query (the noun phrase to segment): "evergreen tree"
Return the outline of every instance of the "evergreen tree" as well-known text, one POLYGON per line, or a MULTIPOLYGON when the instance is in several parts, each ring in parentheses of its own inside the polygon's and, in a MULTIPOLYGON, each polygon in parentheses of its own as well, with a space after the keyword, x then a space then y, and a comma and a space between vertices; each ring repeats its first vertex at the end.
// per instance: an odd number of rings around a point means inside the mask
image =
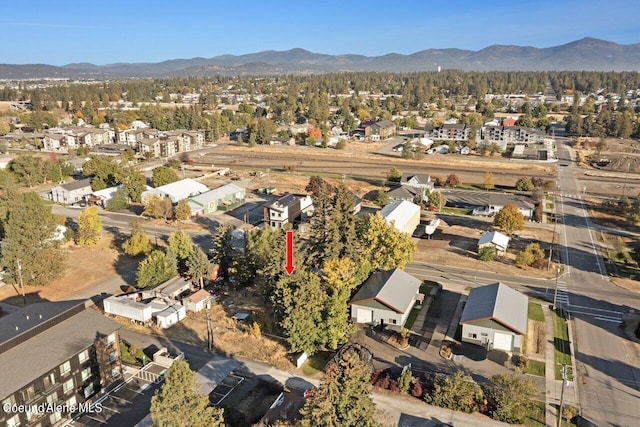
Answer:
POLYGON ((204 284, 203 282, 204 278, 210 276, 212 271, 212 267, 206 255, 201 248, 196 248, 198 249, 190 254, 186 260, 186 265, 188 269, 188 272, 192 279, 192 281, 196 281, 201 288, 203 288, 204 284))
POLYGON ((334 199, 333 208, 331 212, 331 221, 335 223, 337 234, 331 236, 335 241, 331 246, 335 248, 334 257, 338 258, 347 257, 355 257, 356 253, 356 222, 357 218, 354 212, 355 207, 353 198, 350 192, 344 185, 340 185, 337 189, 334 199))
POLYGON ((405 394, 408 393, 411 386, 415 379, 414 378, 411 371, 407 366, 402 372, 398 379, 398 383, 400 392, 405 394))
POLYGON ((187 361, 176 360, 166 372, 164 383, 160 389, 155 392, 152 398, 150 412, 154 426, 161 427, 189 426, 194 427, 221 427, 225 425, 223 417, 223 409, 210 407, 208 396, 200 394, 195 372, 190 369, 187 361))
POLYGON ((170 233, 168 240, 168 250, 171 250, 175 255, 179 261, 185 260, 195 251, 193 242, 190 236, 185 232, 179 229, 179 231, 170 233))
POLYGON ((342 246, 339 224, 334 221, 334 201, 330 194, 323 190, 314 200, 314 214, 311 220, 311 238, 313 242, 311 246, 311 254, 315 261, 320 265, 327 259, 338 256, 342 246))
POLYGON ((177 275, 177 265, 174 256, 166 254, 158 250, 154 250, 149 256, 139 264, 136 274, 136 286, 139 288, 143 288, 158 285, 177 275))
MULTIPOLYGON (((229 278, 229 271, 234 261, 236 253, 232 245, 232 231, 229 225, 222 224, 217 227, 212 239, 212 247, 210 251, 211 259, 212 262, 219 265, 223 276, 229 278)), ((258 234, 263 230, 259 230, 258 234)), ((256 234, 256 231, 251 232, 256 234)))
POLYGON ((98 215, 98 210, 95 206, 83 210, 78 217, 78 230, 77 243, 80 245, 89 245, 98 243, 102 229, 102 223, 98 215))
POLYGON ((21 272, 24 283, 39 286, 44 285, 62 276, 65 270, 66 257, 52 237, 56 228, 55 222, 50 208, 39 195, 33 192, 21 193, 10 186, 5 187, 0 199, 0 221, 3 239, 2 254, 0 261, 0 266, 6 270, 5 280, 14 283, 18 283, 18 263, 21 268, 21 272))
POLYGON ((314 390, 312 394, 301 411, 302 419, 300 423, 302 427, 322 426, 331 427, 366 427, 379 425, 375 418, 375 406, 371 397, 371 375, 372 371, 371 360, 371 353, 364 347, 353 345, 340 352, 329 365, 318 389, 314 390))

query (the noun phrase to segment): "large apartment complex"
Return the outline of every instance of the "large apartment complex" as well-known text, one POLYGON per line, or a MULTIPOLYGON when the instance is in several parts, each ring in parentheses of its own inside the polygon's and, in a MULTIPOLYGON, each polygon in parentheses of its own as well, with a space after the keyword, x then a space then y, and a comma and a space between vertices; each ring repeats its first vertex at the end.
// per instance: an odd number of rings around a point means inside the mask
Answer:
POLYGON ((0 318, 0 400, 3 409, 0 413, 0 425, 11 427, 16 426, 43 427, 57 425, 74 413, 94 395, 122 377, 118 330, 120 325, 104 316, 94 308, 92 301, 67 301, 34 303, 0 318))

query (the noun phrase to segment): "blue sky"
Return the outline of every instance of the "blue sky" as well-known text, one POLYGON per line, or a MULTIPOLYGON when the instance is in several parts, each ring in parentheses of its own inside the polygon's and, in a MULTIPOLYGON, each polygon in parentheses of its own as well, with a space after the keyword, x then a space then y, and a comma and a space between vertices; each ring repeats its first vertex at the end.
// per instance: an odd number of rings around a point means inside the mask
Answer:
POLYGON ((477 50, 495 44, 509 44, 545 47, 561 44, 589 36, 625 44, 640 43, 640 2, 636 0, 526 0, 484 1, 478 0, 416 1, 286 0, 175 0, 137 1, 107 0, 103 2, 55 0, 3 1, 0 17, 3 42, 0 51, 0 63, 44 63, 56 65, 78 62, 105 64, 120 62, 158 62, 169 59, 252 53, 264 50, 285 50, 298 47, 318 53, 380 55, 393 52, 406 54, 430 48, 450 47, 477 50))

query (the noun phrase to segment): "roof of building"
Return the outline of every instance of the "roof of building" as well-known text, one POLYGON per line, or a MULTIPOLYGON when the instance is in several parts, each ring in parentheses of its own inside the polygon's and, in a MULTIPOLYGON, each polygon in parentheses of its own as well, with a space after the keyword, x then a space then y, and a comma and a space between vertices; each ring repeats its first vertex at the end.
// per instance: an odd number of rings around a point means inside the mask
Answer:
POLYGON ((428 185, 431 181, 431 179, 429 174, 416 173, 403 173, 401 179, 401 184, 410 184, 409 181, 414 180, 419 184, 428 185))
POLYGON ((497 231, 489 231, 491 232, 486 232, 481 235, 477 245, 480 246, 489 243, 494 243, 494 244, 505 248, 508 246, 510 239, 509 237, 497 231))
POLYGON ((91 178, 85 178, 85 179, 73 181, 65 184, 62 184, 59 186, 68 191, 71 191, 87 187, 90 187, 91 183, 91 178))
POLYGON ((0 400, 30 383, 63 363, 93 344, 97 333, 107 335, 119 329, 120 325, 87 306, 91 302, 76 301, 46 302, 33 304, 0 318, 1 332, 4 345, 7 335, 16 335, 15 326, 21 324, 26 328, 22 333, 34 335, 16 345, 0 353, 0 383, 2 387, 0 393, 0 400))
POLYGON ((211 297, 210 293, 204 289, 199 289, 199 290, 195 292, 188 297, 189 300, 194 303, 198 303, 211 297))
POLYGON ((464 324, 473 323, 484 320, 492 320, 517 333, 523 335, 526 333, 527 326, 528 298, 519 292, 499 282, 492 284, 472 289, 470 292, 459 323, 464 324))
POLYGON ((395 125, 396 124, 388 120, 383 120, 375 123, 373 124, 381 128, 385 128, 394 127, 395 125))
POLYGON ((207 186, 189 178, 180 180, 153 189, 149 191, 156 194, 163 194, 167 196, 175 203, 183 199, 203 193, 209 190, 207 186))
POLYGON ((420 206, 402 199, 389 204, 382 208, 379 212, 390 225, 393 221, 397 230, 403 230, 408 222, 415 214, 420 212, 420 206))
POLYGON ((270 209, 271 207, 276 208, 280 208, 280 206, 289 207, 287 206, 292 206, 299 201, 299 200, 296 195, 292 194, 287 194, 282 197, 276 200, 273 204, 269 205, 270 209))
POLYGON ((510 204, 515 204, 520 208, 529 209, 533 209, 534 205, 530 201, 530 197, 508 193, 487 192, 464 190, 441 189, 442 194, 447 198, 447 205, 469 206, 470 207, 474 206, 479 207, 488 205, 503 206, 510 204))
POLYGON ((96 191, 95 190, 92 194, 96 197, 100 197, 101 198, 108 199, 112 198, 117 191, 123 188, 123 184, 119 184, 119 185, 112 187, 96 191))
POLYGON ((411 305, 415 296, 418 292, 422 281, 399 269, 395 269, 388 271, 376 271, 366 280, 352 299, 349 304, 357 304, 369 300, 374 300, 384 305, 393 311, 402 314, 411 309, 411 305))
POLYGON ((228 184, 205 192, 189 198, 189 200, 197 203, 203 205, 214 201, 219 200, 230 195, 245 191, 244 189, 234 184, 228 184))
POLYGON ((402 199, 414 199, 417 194, 418 190, 410 186, 406 186, 400 185, 388 191, 389 198, 402 199))

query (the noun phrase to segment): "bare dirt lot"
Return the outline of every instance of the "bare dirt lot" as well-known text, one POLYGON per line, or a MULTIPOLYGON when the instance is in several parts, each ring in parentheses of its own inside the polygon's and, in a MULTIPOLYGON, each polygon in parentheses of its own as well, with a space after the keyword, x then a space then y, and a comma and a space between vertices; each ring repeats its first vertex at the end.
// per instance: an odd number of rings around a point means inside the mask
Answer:
POLYGON ((529 319, 528 319, 526 339, 526 350, 527 356, 544 359, 545 355, 545 323, 529 319))

